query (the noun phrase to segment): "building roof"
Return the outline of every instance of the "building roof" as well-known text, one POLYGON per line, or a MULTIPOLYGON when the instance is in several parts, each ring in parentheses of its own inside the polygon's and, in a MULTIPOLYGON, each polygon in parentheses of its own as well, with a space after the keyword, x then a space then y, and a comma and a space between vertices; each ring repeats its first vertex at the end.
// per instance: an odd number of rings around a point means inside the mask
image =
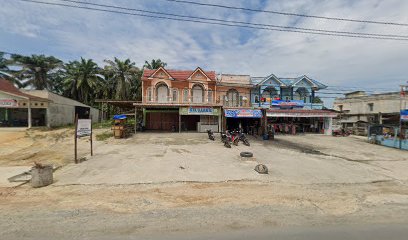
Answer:
POLYGON ((251 85, 251 79, 249 75, 243 75, 225 74, 221 74, 219 78, 218 79, 218 83, 222 85, 248 85, 246 86, 251 85))
POLYGON ((1 79, 0 77, 0 91, 13 95, 19 97, 32 100, 44 101, 48 101, 50 100, 46 99, 28 94, 20 91, 20 90, 13 85, 13 83, 5 79, 1 79))
MULTIPOLYGON (((175 80, 185 81, 199 68, 192 70, 182 70, 166 69, 162 68, 175 80)), ((147 78, 151 77, 152 74, 158 70, 159 69, 144 69, 143 74, 143 78, 147 79, 147 78)), ((208 76, 208 78, 214 81, 216 80, 216 75, 215 71, 203 71, 204 74, 208 76)))
MULTIPOLYGON (((294 78, 280 77, 276 77, 276 79, 281 81, 285 86, 290 87, 295 85, 295 84, 303 79, 305 79, 309 80, 320 89, 328 88, 327 87, 327 86, 314 79, 307 77, 309 76, 304 75, 299 77, 294 78)), ((272 74, 272 75, 265 77, 252 77, 251 79, 251 83, 255 85, 261 84, 263 81, 268 79, 272 76, 276 76, 272 74)))

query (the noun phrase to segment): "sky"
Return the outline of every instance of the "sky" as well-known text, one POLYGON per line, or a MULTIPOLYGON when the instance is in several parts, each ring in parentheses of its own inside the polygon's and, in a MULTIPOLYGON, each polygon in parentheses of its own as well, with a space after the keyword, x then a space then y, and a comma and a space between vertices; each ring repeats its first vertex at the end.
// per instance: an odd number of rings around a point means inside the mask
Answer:
MULTIPOLYGON (((168 64, 168 68, 177 69, 194 69, 199 66, 206 70, 213 70, 218 73, 245 74, 258 77, 273 74, 279 77, 295 77, 306 75, 329 86, 341 86, 356 89, 367 89, 378 91, 386 89, 397 91, 400 84, 406 83, 408 79, 408 41, 377 40, 315 35, 221 26, 150 18, 30 3, 17 0, 0 0, 0 51, 29 55, 34 54, 53 55, 65 61, 77 60, 81 57, 90 58, 102 65, 104 59, 129 58, 142 68, 144 61, 159 58, 168 64)), ((161 12, 257 23, 333 30, 338 31, 355 31, 386 34, 408 35, 408 26, 381 25, 335 21, 270 14, 192 5, 159 0, 82 0, 87 2, 113 5, 161 12)), ((404 23, 408 23, 408 0, 299 0, 295 1, 283 0, 196 0, 200 2, 250 8, 324 16, 404 23)), ((60 2, 57 0, 41 0, 48 2, 60 2)))

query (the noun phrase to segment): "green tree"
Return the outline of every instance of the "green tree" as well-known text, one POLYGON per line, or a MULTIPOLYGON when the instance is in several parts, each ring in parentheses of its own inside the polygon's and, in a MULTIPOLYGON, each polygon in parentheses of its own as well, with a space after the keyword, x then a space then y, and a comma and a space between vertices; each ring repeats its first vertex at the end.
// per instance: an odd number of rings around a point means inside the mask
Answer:
POLYGON ((104 60, 108 65, 105 66, 104 70, 109 78, 114 84, 107 82, 111 87, 114 86, 114 98, 120 100, 132 99, 135 96, 131 93, 140 91, 140 79, 141 73, 140 69, 136 67, 134 62, 129 59, 122 61, 115 57, 113 61, 111 60, 104 60))
POLYGON ((320 97, 316 96, 315 96, 313 100, 313 103, 322 104, 323 104, 323 102, 320 97))
POLYGON ((100 69, 96 63, 91 59, 87 59, 81 58, 81 61, 72 61, 65 65, 65 73, 66 75, 64 83, 65 87, 64 95, 77 100, 86 104, 93 104, 94 102, 96 93, 101 84, 100 83, 102 80, 102 76, 100 73, 100 69))
POLYGON ((62 61, 52 56, 38 55, 25 56, 13 54, 11 58, 13 65, 21 67, 21 69, 15 72, 14 76, 21 80, 24 86, 32 86, 36 89, 41 90, 50 88, 51 84, 48 78, 49 74, 54 70, 58 68, 62 67, 63 63, 62 61))
POLYGON ((22 86, 21 82, 13 76, 13 72, 9 67, 9 65, 11 65, 12 61, 4 56, 7 55, 3 52, 0 52, 0 78, 3 78, 12 82, 20 87, 22 86))
POLYGON ((161 67, 166 67, 167 65, 167 63, 163 62, 161 61, 163 60, 157 59, 158 60, 152 59, 150 63, 147 61, 145 61, 145 63, 144 68, 151 69, 157 69, 161 67))

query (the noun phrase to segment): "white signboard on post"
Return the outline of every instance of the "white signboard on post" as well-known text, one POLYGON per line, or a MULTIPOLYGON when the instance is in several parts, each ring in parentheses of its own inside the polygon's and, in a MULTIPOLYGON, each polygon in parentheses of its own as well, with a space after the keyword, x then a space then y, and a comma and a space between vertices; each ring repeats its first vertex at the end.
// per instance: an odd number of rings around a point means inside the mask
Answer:
POLYGON ((92 128, 91 123, 92 125, 91 119, 78 119, 77 128, 77 137, 91 136, 92 128))

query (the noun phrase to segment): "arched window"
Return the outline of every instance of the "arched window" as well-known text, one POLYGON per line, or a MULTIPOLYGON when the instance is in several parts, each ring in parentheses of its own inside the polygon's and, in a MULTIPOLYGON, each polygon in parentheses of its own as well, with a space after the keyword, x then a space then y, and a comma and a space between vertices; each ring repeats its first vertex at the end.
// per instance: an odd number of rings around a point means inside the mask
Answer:
POLYGON ((191 102, 196 103, 203 103, 204 97, 204 91, 203 87, 197 84, 193 86, 192 91, 192 97, 193 101, 191 102))
POLYGON ((147 95, 147 100, 148 102, 152 102, 153 100, 153 96, 152 87, 148 87, 147 90, 146 97, 147 95))
POLYGON ((178 89, 177 88, 173 88, 172 91, 172 101, 174 102, 178 102, 178 89))
POLYGON ((186 103, 188 102, 189 95, 189 91, 186 87, 183 91, 183 102, 186 103))
POLYGON ((158 84, 156 88, 156 101, 160 103, 164 103, 168 102, 169 96, 169 90, 166 84, 162 83, 160 84, 158 84))
POLYGON ((234 89, 230 89, 227 93, 226 98, 226 100, 228 100, 226 105, 230 107, 238 107, 239 105, 239 95, 238 91, 234 89))
POLYGON ((212 103, 213 101, 213 92, 210 88, 208 91, 208 103, 212 103))

